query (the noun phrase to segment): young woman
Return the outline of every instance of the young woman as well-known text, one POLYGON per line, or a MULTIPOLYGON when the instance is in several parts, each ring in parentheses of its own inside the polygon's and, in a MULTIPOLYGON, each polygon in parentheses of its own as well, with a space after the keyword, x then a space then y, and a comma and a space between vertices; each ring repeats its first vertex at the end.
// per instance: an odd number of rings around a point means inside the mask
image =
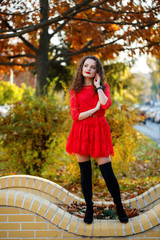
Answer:
POLYGON ((128 219, 122 205, 121 201, 119 185, 112 169, 110 156, 114 154, 110 130, 109 126, 104 115, 106 110, 111 106, 111 102, 109 86, 105 81, 104 70, 99 59, 94 56, 85 56, 82 60, 78 68, 76 75, 70 88, 70 98, 71 114, 74 122, 73 123, 71 131, 69 135, 66 147, 66 151, 71 154, 76 154, 79 163, 81 175, 81 184, 82 190, 87 207, 84 219, 85 223, 91 224, 93 220, 92 184, 92 174, 90 157, 93 157, 98 163, 101 172, 107 187, 113 198, 113 200, 116 205, 117 212, 119 219, 122 223, 127 223, 128 219))

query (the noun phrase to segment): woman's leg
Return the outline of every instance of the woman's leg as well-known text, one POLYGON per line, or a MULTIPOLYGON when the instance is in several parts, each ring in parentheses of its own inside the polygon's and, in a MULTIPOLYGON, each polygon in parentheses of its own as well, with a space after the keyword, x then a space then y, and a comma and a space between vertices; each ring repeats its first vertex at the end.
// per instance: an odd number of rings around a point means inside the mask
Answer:
POLYGON ((85 215, 84 220, 85 223, 91 224, 93 220, 93 210, 92 193, 92 170, 91 165, 90 156, 84 157, 86 156, 77 155, 78 160, 81 174, 81 184, 82 190, 86 204, 86 206, 87 206, 85 215))
POLYGON ((96 159, 98 163, 100 170, 105 181, 107 187, 110 193, 113 198, 113 200, 116 205, 117 212, 119 219, 122 223, 126 223, 128 222, 128 218, 127 215, 126 215, 121 202, 120 190, 119 185, 117 179, 114 174, 111 163, 111 161, 110 157, 108 158, 103 158, 101 157, 96 159))

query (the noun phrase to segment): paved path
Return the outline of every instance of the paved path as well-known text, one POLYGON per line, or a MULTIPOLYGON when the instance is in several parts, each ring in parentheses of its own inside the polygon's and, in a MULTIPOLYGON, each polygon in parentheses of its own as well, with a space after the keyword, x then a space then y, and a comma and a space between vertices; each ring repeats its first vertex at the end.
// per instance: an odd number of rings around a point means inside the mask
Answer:
POLYGON ((146 124, 142 124, 136 125, 133 127, 135 128, 139 131, 148 136, 153 140, 158 143, 159 147, 160 145, 160 123, 155 123, 148 120, 147 119, 146 124))

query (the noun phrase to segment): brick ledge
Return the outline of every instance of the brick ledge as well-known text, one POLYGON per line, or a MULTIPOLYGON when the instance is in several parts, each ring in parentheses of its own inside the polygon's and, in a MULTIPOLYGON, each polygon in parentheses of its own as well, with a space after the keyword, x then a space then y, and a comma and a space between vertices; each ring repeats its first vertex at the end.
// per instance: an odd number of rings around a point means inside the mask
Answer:
MULTIPOLYGON (((83 221, 83 219, 79 218, 68 213, 59 208, 57 205, 40 196, 42 192, 53 196, 58 199, 62 202, 68 204, 75 200, 80 202, 85 200, 77 197, 55 183, 45 179, 37 177, 24 175, 11 175, 13 176, 0 177, 0 206, 8 206, 15 207, 23 209, 28 210, 44 218, 60 228, 71 233, 78 235, 92 237, 114 237, 112 236, 121 237, 128 236, 140 233, 150 229, 160 224, 160 203, 156 203, 160 200, 160 184, 157 185, 149 190, 143 194, 135 198, 130 200, 124 201, 124 203, 129 204, 133 207, 145 207, 150 205, 154 202, 157 204, 153 208, 139 216, 131 219, 129 221, 127 224, 123 224, 116 220, 94 220, 93 224, 87 226, 83 221), (24 188, 31 190, 36 189, 39 194, 34 194, 30 192, 26 192, 24 188)), ((95 203, 102 204, 101 200, 100 202, 95 203)), ((107 205, 111 202, 107 202, 105 204, 107 205)))

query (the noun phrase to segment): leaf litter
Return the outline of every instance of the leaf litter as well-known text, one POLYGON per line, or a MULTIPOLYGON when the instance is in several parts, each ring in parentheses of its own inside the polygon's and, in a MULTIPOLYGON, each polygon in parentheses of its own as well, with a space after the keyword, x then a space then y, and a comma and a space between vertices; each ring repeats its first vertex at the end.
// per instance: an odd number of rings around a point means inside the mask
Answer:
MULTIPOLYGON (((116 206, 115 204, 111 204, 108 206, 102 203, 102 205, 98 205, 94 204, 93 206, 94 212, 94 216, 93 214, 94 219, 111 220, 118 219, 118 216, 116 212, 116 206)), ((69 205, 63 204, 58 204, 58 208, 59 207, 65 211, 80 218, 84 218, 86 207, 85 203, 81 203, 73 202, 73 203, 69 205)), ((139 215, 145 211, 144 209, 139 209, 128 207, 130 206, 123 205, 125 211, 128 218, 132 218, 139 215)))

